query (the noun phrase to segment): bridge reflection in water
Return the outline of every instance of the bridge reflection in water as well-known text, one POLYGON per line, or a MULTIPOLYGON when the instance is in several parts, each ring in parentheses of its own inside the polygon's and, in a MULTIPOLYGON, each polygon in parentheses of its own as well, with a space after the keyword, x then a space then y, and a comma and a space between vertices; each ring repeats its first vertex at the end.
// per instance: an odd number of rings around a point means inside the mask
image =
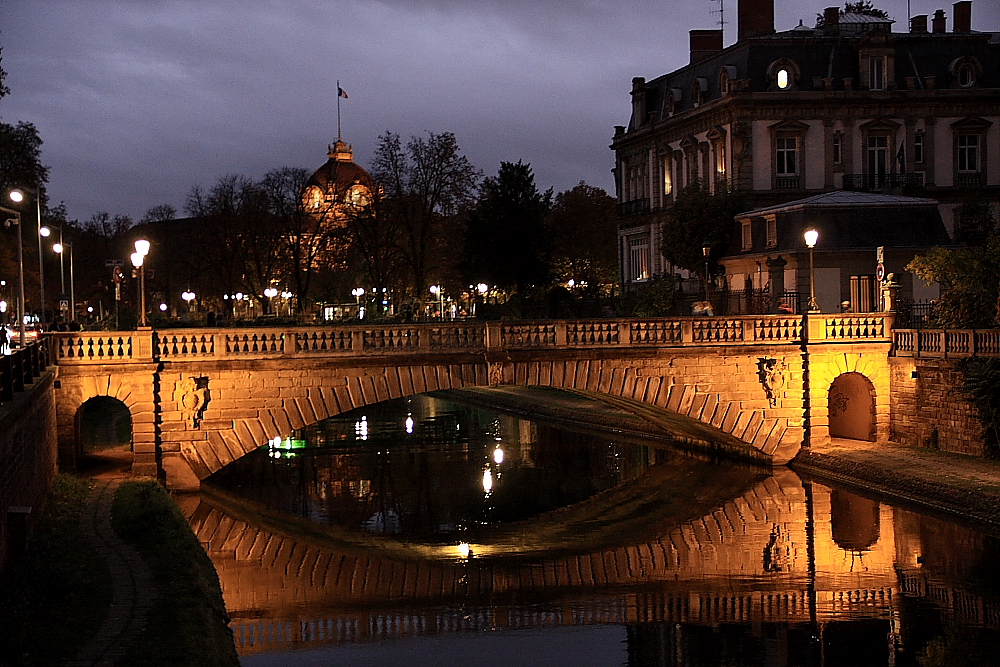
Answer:
POLYGON ((218 569, 240 654, 456 632, 603 624, 628 625, 629 649, 662 654, 655 664, 694 664, 678 658, 699 626, 725 633, 774 634, 783 654, 817 653, 822 641, 828 650, 874 650, 874 664, 885 664, 889 654, 928 637, 909 638, 906 623, 911 606, 929 600, 938 612, 967 626, 1000 627, 1000 604, 970 591, 967 584, 978 566, 990 560, 993 540, 970 529, 889 506, 813 482, 804 482, 788 469, 778 469, 771 476, 704 515, 668 525, 653 539, 610 545, 592 551, 512 561, 501 559, 436 561, 395 558, 370 549, 332 546, 253 525, 207 501, 191 497, 184 504, 192 526, 218 569), (830 648, 830 637, 861 619, 862 625, 850 628, 852 649, 830 648))

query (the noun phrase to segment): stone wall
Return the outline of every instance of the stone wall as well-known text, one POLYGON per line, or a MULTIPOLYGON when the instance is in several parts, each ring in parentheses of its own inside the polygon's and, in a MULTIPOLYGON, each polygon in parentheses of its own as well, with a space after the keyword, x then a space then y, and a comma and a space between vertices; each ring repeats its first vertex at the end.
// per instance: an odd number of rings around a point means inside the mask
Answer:
POLYGON ((891 436, 894 441, 907 445, 927 447, 982 457, 985 452, 975 408, 959 390, 965 378, 958 368, 958 361, 954 359, 910 357, 890 357, 891 378, 891 436))
POLYGON ((0 568, 4 563, 9 552, 18 548, 27 525, 40 510, 57 470, 56 412, 52 372, 46 372, 31 386, 15 394, 13 400, 0 406, 0 473, 2 480, 0 487, 0 510, 5 515, 0 525, 0 568), (19 511, 10 512, 11 508, 30 508, 30 514, 25 515, 19 511))

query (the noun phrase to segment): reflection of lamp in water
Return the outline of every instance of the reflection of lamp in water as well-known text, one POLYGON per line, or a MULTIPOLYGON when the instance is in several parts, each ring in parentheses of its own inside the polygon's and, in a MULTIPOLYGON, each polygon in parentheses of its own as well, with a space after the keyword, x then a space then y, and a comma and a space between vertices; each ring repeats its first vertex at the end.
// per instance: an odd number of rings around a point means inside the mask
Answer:
POLYGON ((495 463, 499 465, 499 464, 503 463, 504 459, 504 452, 498 445, 493 453, 493 458, 495 463))
POLYGON ((368 439, 369 432, 367 418, 366 416, 362 416, 361 420, 355 423, 355 432, 359 439, 364 440, 368 439))
POLYGON ((484 491, 488 496, 491 492, 493 487, 493 475, 491 469, 486 469, 483 474, 482 483, 484 491))
POLYGON ((469 544, 462 542, 457 547, 460 558, 464 559, 468 559, 472 552, 471 548, 469 544))
POLYGON ((408 414, 405 423, 405 427, 406 433, 411 434, 413 433, 414 421, 411 414, 408 414))

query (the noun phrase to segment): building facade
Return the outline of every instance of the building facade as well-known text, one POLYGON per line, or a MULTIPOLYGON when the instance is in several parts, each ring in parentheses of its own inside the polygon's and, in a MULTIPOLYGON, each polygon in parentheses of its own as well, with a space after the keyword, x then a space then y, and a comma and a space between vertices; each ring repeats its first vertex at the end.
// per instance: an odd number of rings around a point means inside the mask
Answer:
MULTIPOLYGON (((961 225, 960 205, 974 195, 1000 200, 1000 34, 972 31, 972 2, 955 2, 950 32, 945 11, 937 10, 928 29, 928 16, 911 16, 908 32, 892 32, 892 20, 826 9, 816 27, 799 26, 783 32, 774 32, 773 0, 740 0, 738 42, 724 49, 722 30, 690 31, 690 64, 649 81, 640 77, 632 81, 632 113, 629 125, 616 127, 613 144, 619 213, 619 258, 623 288, 627 290, 657 274, 674 272, 659 249, 665 214, 680 191, 697 180, 714 192, 723 186, 745 193, 753 208, 764 208, 839 189, 936 199, 949 235, 961 225)), ((809 289, 794 283, 785 289, 809 289)))

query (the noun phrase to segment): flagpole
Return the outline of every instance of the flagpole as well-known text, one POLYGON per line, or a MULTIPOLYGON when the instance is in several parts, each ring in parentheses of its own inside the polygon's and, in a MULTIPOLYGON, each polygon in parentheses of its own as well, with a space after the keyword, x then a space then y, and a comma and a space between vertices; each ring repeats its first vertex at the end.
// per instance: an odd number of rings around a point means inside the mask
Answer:
POLYGON ((337 109, 338 131, 338 142, 342 140, 341 135, 341 112, 340 108, 341 90, 339 80, 337 80, 337 109))

